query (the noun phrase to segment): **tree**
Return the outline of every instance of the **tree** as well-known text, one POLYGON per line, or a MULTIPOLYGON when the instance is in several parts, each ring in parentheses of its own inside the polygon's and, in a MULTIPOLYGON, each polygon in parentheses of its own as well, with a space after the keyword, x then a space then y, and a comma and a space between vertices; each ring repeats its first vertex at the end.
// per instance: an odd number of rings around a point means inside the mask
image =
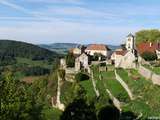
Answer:
POLYGON ((60 118, 60 120, 97 120, 96 115, 95 108, 93 104, 89 105, 88 105, 84 99, 75 99, 72 103, 67 106, 65 110, 62 114, 60 118))
POLYGON ((74 67, 75 63, 75 58, 73 54, 72 53, 68 53, 66 57, 66 61, 67 67, 74 67))
POLYGON ((34 97, 31 93, 28 92, 28 86, 16 79, 15 78, 12 73, 8 72, 5 74, 6 75, 1 77, 0 88, 1 86, 1 95, 0 93, 1 99, 1 112, 0 119, 5 120, 22 120, 20 119, 27 120, 35 120, 33 119, 40 120, 41 118, 41 106, 37 104, 36 103, 34 97))
POLYGON ((151 52, 147 51, 141 54, 142 58, 146 60, 147 61, 152 61, 157 59, 157 57, 156 53, 151 52))
POLYGON ((121 115, 120 119, 123 120, 136 120, 137 116, 136 114, 130 111, 125 111, 127 112, 122 112, 121 115))
POLYGON ((89 78, 89 76, 88 75, 81 72, 77 73, 75 76, 75 80, 78 82, 82 81, 90 79, 89 78))
POLYGON ((136 43, 138 44, 139 43, 148 41, 149 42, 155 42, 160 41, 160 31, 156 29, 152 29, 150 30, 142 30, 137 32, 136 35, 136 43))
POLYGON ((112 105, 108 106, 107 106, 101 109, 98 114, 98 120, 119 120, 120 116, 120 113, 118 109, 112 105))

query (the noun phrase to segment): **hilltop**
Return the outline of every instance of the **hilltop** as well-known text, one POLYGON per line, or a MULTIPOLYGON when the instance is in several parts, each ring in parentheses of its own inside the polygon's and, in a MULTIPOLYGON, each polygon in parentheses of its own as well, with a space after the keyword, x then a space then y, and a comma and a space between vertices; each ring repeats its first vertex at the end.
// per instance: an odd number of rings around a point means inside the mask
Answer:
POLYGON ((2 54, 6 56, 22 57, 25 58, 33 59, 44 60, 48 60, 58 56, 58 54, 57 53, 44 48, 42 48, 38 46, 28 43, 18 41, 8 40, 0 40, 0 52, 1 56, 2 54))

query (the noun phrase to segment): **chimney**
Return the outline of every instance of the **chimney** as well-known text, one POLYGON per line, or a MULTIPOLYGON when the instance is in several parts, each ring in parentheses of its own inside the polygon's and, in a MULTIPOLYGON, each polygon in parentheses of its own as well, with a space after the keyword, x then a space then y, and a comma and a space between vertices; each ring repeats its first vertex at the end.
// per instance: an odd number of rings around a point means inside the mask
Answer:
POLYGON ((152 47, 152 42, 150 42, 150 47, 152 47))

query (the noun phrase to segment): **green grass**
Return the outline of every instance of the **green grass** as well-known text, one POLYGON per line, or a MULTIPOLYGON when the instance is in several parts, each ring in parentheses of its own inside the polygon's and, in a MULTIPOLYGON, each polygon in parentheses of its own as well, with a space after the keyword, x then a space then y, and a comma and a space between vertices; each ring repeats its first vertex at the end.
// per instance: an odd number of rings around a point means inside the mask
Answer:
POLYGON ((156 67, 148 65, 142 65, 145 67, 148 69, 149 69, 153 72, 159 75, 160 75, 160 67, 156 67))
POLYGON ((106 91, 106 89, 109 89, 114 96, 122 102, 126 102, 129 101, 129 97, 127 93, 123 87, 121 85, 116 79, 115 76, 114 71, 101 72, 101 73, 99 72, 97 67, 94 66, 93 71, 94 69, 94 78, 96 82, 96 85, 100 93, 100 95, 106 96, 108 95, 106 91), (100 77, 100 75, 102 79, 101 81, 99 77, 100 77))
POLYGON ((92 81, 90 80, 86 80, 79 83, 82 85, 82 86, 86 91, 87 98, 90 100, 94 99, 96 96, 92 83, 92 81))
POLYGON ((113 95, 122 102, 124 102, 129 101, 129 97, 127 93, 123 87, 121 85, 116 79, 115 76, 114 71, 107 71, 109 72, 104 72, 100 73, 102 74, 102 78, 104 79, 102 79, 104 84, 106 88, 110 90, 113 95))
POLYGON ((50 68, 51 69, 53 65, 49 65, 47 61, 40 60, 42 61, 38 60, 36 61, 29 59, 25 58, 21 58, 17 57, 16 60, 17 58, 17 63, 19 64, 23 64, 31 66, 39 66, 47 68, 50 68))
POLYGON ((96 87, 99 91, 100 95, 104 96, 109 95, 106 93, 106 89, 103 83, 100 79, 99 77, 100 73, 98 70, 98 66, 93 66, 92 71, 93 69, 93 75, 96 85, 96 87))
POLYGON ((46 120, 60 120, 60 117, 62 113, 63 112, 55 108, 51 108, 45 107, 47 108, 44 108, 42 112, 43 116, 43 119, 46 120))
POLYGON ((74 84, 70 82, 64 81, 62 86, 61 87, 61 97, 60 95, 61 102, 65 104, 66 105, 68 105, 72 100, 73 96, 72 96, 74 93, 74 84))
POLYGON ((137 70, 130 70, 118 69, 117 72, 121 77, 128 85, 136 99, 135 98, 135 103, 134 101, 130 103, 129 101, 128 105, 128 109, 130 109, 138 113, 142 112, 145 116, 147 116, 152 115, 150 114, 151 112, 153 116, 154 115, 160 115, 160 87, 155 85, 153 85, 151 81, 147 80, 138 73, 137 70), (140 101, 141 104, 138 104, 137 106, 137 101, 140 101), (146 106, 148 107, 143 107, 146 106), (133 105, 130 105, 131 104, 133 105))

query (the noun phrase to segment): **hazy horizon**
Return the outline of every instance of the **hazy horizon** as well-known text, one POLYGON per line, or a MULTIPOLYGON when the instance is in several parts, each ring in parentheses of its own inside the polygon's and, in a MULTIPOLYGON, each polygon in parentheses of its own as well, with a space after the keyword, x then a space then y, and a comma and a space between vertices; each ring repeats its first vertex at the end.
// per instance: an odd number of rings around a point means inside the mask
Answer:
POLYGON ((160 13, 160 1, 156 0, 129 0, 103 0, 99 1, 95 0, 36 0, 1 0, 0 3, 0 39, 8 39, 26 42, 36 44, 64 43, 77 43, 86 44, 99 43, 113 45, 118 45, 124 42, 126 36, 130 33, 135 34, 136 31, 143 29, 160 29, 160 19, 159 21, 160 13))

